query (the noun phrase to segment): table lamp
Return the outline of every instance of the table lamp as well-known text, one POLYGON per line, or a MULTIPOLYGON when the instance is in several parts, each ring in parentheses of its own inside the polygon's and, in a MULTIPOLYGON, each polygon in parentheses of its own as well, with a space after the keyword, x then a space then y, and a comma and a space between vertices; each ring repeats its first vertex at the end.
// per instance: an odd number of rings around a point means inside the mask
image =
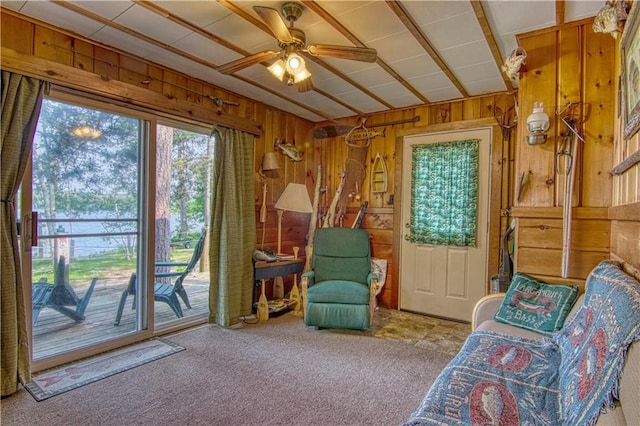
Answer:
POLYGON ((306 186, 302 184, 293 183, 289 183, 280 197, 277 201, 274 206, 277 211, 278 217, 278 227, 277 254, 281 253, 281 235, 282 217, 285 211, 290 211, 304 213, 312 213, 313 210, 306 186))

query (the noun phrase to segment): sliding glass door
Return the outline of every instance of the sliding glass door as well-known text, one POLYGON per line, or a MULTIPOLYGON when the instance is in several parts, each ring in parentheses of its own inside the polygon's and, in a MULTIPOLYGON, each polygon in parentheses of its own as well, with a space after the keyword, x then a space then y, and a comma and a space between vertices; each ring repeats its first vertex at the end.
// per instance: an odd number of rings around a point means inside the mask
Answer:
POLYGON ((207 227, 210 216, 211 173, 212 167, 213 140, 208 129, 171 121, 163 121, 156 126, 155 257, 154 293, 175 293, 175 298, 160 299, 154 306, 154 324, 161 326, 207 317, 209 293, 208 259, 206 254, 207 238, 207 227))
POLYGON ((100 344, 146 328, 146 291, 140 284, 147 256, 140 242, 145 241, 148 218, 143 214, 146 195, 140 188, 149 188, 144 171, 145 159, 142 154, 148 145, 149 120, 98 104, 82 104, 71 101, 47 98, 43 104, 33 144, 31 173, 22 189, 21 229, 23 258, 31 270, 29 284, 31 288, 33 359, 37 360, 100 344), (126 310, 127 321, 120 320, 126 310))

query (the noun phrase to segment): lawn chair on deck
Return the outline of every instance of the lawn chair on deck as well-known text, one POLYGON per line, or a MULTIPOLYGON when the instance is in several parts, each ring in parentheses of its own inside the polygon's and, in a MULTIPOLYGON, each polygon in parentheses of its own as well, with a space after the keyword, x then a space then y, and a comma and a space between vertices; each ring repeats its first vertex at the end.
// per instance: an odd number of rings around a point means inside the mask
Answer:
POLYGON ((46 307, 53 309, 61 313, 77 322, 82 322, 85 318, 84 314, 98 279, 94 277, 87 291, 83 297, 79 298, 73 288, 68 284, 67 265, 64 256, 60 256, 54 276, 54 283, 48 283, 44 277, 32 285, 32 324, 35 324, 42 309, 46 307))
MULTIPOLYGON (((191 308, 186 291, 183 286, 183 282, 187 275, 194 269, 202 254, 206 233, 203 232, 195 247, 191 258, 188 263, 180 262, 159 262, 155 263, 156 268, 186 267, 179 271, 164 271, 155 273, 156 278, 178 277, 173 284, 161 283, 156 282, 154 285, 154 300, 168 304, 179 319, 184 316, 178 297, 182 298, 187 308, 191 308)), ((132 310, 136 308, 136 274, 133 273, 126 288, 121 297, 114 325, 119 325, 127 298, 130 294, 134 296, 132 310)))

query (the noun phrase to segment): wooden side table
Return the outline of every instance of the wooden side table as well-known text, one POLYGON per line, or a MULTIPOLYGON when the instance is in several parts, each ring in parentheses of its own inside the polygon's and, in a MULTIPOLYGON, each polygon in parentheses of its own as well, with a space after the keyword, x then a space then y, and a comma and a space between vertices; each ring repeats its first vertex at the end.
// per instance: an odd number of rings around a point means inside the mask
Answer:
MULTIPOLYGON (((291 260, 281 260, 272 262, 260 261, 254 262, 254 274, 255 286, 258 287, 262 285, 263 280, 289 275, 296 274, 302 272, 304 265, 304 259, 293 259, 291 260)), ((279 312, 280 310, 290 308, 286 305, 278 309, 270 309, 269 312, 272 313, 279 312)), ((253 300, 254 304, 256 301, 256 295, 254 290, 253 300)))

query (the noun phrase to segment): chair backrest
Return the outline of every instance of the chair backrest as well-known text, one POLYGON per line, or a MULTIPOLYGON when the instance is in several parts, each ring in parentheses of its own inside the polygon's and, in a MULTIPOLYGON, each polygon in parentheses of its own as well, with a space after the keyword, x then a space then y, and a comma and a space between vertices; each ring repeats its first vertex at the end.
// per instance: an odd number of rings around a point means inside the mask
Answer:
POLYGON ((59 256, 58 263, 54 272, 54 282, 55 286, 52 293, 50 300, 52 304, 64 306, 74 306, 78 303, 79 299, 73 288, 68 284, 68 265, 64 256, 59 256))
POLYGON ((64 256, 60 256, 54 272, 54 283, 57 285, 63 285, 67 280, 67 269, 66 260, 64 256))
POLYGON ((357 229, 337 227, 333 228, 321 228, 316 230, 314 241, 312 267, 315 273, 315 281, 338 280, 353 281, 366 284, 368 275, 371 270, 370 243, 368 232, 364 229, 357 229))
POLYGON ((206 235, 206 231, 203 231, 201 235, 194 248, 194 251, 187 267, 187 270, 192 271, 195 266, 199 260, 202 254, 206 235))
POLYGON ((199 261, 203 251, 206 234, 206 231, 203 231, 201 235, 194 248, 191 258, 182 274, 177 278, 174 285, 180 287, 185 277, 193 270, 197 263, 199 261))

